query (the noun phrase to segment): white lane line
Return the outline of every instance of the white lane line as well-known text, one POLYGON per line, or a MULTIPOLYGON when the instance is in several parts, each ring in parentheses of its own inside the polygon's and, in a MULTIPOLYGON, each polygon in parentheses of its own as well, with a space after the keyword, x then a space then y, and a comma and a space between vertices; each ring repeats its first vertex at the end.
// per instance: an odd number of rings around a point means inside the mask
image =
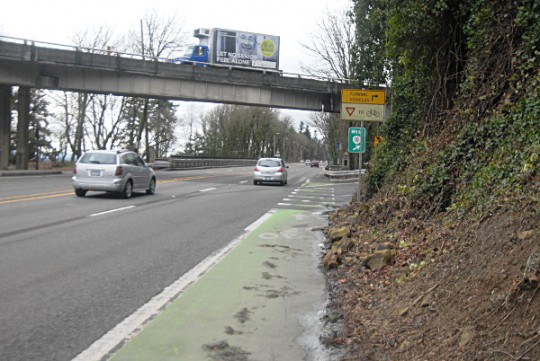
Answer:
POLYGON ((144 325, 162 310, 165 306, 179 297, 185 290, 199 279, 247 236, 249 232, 268 219, 278 209, 272 209, 245 229, 246 232, 215 253, 209 256, 166 288, 159 294, 154 297, 96 341, 85 350, 75 357, 72 361, 100 361, 111 356, 116 348, 131 338, 135 337, 142 329, 144 325))
POLYGON ((133 205, 131 206, 123 207, 106 211, 92 214, 89 215, 89 217, 93 217, 103 215, 112 213, 129 209, 136 207, 133 205))
POLYGON ((249 232, 255 229, 260 225, 263 223, 273 215, 276 211, 276 209, 272 209, 269 211, 258 219, 258 220, 253 223, 246 228, 245 227, 245 231, 249 232))
POLYGON ((213 188, 209 188, 200 190, 199 192, 206 192, 211 191, 216 189, 214 186, 213 188))

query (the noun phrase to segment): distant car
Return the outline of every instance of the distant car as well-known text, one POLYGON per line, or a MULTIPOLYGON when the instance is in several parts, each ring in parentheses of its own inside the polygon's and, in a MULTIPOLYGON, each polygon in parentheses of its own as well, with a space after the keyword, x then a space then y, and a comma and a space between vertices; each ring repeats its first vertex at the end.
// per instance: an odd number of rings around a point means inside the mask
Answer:
POLYGON ((103 191, 116 193, 123 198, 130 198, 135 191, 142 191, 149 195, 154 195, 156 186, 156 177, 152 168, 146 164, 138 154, 132 151, 120 150, 92 150, 84 153, 75 164, 73 168, 72 185, 77 196, 84 197, 88 191, 103 191))
POLYGON ((311 160, 305 160, 304 164, 306 165, 310 165, 311 164, 311 160))
POLYGON ((254 169, 253 180, 254 185, 265 183, 267 182, 272 183, 278 183, 282 186, 287 185, 288 171, 287 172, 288 167, 282 159, 278 158, 262 158, 258 160, 256 165, 254 169))
POLYGON ((319 167, 320 161, 316 160, 312 160, 311 163, 311 167, 319 167))

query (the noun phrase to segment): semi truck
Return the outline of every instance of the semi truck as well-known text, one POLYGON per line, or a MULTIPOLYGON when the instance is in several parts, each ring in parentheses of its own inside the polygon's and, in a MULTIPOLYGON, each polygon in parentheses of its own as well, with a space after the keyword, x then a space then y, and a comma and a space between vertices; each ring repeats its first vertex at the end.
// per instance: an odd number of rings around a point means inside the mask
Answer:
POLYGON ((276 36, 250 32, 214 28, 214 29, 199 28, 194 30, 193 36, 199 40, 199 44, 187 46, 180 57, 173 59, 173 63, 192 64, 199 66, 222 66, 244 68, 264 71, 279 72, 279 53, 280 37, 276 36))

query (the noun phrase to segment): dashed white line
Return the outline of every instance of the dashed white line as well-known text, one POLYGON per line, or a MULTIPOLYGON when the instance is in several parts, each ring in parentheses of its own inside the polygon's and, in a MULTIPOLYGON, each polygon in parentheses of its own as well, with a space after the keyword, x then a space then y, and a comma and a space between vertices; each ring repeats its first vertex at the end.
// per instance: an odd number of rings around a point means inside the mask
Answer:
POLYGON ((200 190, 199 192, 206 192, 211 191, 217 189, 214 187, 212 188, 208 188, 200 190))
POLYGON ((123 207, 106 211, 92 214, 89 215, 89 217, 93 217, 102 215, 109 214, 115 212, 121 211, 133 208, 136 207, 133 205, 131 206, 123 207))

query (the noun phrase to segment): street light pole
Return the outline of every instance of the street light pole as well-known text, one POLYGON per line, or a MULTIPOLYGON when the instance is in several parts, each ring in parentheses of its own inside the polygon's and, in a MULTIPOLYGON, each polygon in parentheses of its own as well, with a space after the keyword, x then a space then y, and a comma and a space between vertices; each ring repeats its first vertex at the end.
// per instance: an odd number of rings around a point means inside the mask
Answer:
POLYGON ((273 139, 273 157, 277 156, 276 155, 276 135, 278 135, 281 133, 275 133, 273 139))

